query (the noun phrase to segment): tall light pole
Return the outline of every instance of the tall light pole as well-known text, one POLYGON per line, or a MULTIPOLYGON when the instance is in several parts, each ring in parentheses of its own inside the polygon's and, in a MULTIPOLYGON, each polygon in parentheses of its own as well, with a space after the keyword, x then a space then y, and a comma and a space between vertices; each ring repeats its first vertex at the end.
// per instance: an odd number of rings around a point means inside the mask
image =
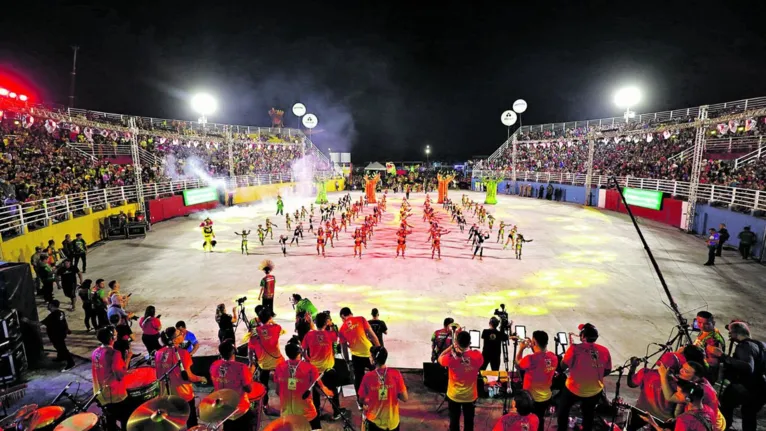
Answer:
POLYGON ((624 116, 626 123, 630 121, 630 119, 635 117, 636 113, 630 109, 634 107, 640 102, 642 95, 640 90, 636 87, 623 87, 617 91, 614 96, 614 101, 617 106, 625 110, 624 116))
POLYGON ((76 69, 77 53, 80 46, 72 46, 73 52, 73 59, 72 70, 70 74, 70 85, 69 104, 69 108, 74 108, 75 94, 76 69))
POLYGON ((427 167, 429 167, 430 161, 430 151, 431 153, 430 145, 427 145, 425 151, 425 153, 427 157, 427 167))
POLYGON ((192 99, 191 104, 194 111, 200 114, 199 123, 204 126, 207 122, 207 116, 215 112, 217 108, 217 101, 211 95, 204 93, 197 93, 192 99))

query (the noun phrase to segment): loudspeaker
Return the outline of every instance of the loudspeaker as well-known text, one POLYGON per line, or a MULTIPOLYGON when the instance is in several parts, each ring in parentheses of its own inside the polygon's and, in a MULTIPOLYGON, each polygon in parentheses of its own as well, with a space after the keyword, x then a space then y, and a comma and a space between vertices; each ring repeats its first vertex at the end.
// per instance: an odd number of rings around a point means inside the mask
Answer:
POLYGON ((348 364, 346 360, 341 358, 335 358, 334 371, 334 376, 337 387, 353 384, 353 380, 352 376, 349 370, 348 364))
POLYGON ((21 330, 20 321, 16 309, 6 310, 0 312, 0 343, 7 341, 17 341, 21 336, 21 330))
POLYGON ((10 344, 10 349, 0 354, 0 381, 6 383, 14 382, 20 379, 22 373, 28 369, 28 365, 25 347, 23 342, 19 341, 10 344))
POLYGON ((146 223, 136 222, 132 222, 127 225, 127 237, 130 238, 141 236, 145 236, 146 234, 147 227, 146 223))
POLYGON ((424 362, 423 365, 423 382, 426 387, 437 392, 446 393, 448 384, 448 369, 436 363, 424 362))

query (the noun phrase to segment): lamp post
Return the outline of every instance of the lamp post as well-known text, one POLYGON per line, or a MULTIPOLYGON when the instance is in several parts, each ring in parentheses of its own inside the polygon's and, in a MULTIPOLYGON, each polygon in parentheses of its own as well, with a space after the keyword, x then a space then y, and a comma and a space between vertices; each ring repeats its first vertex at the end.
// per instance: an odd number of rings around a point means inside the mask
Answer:
POLYGON ((427 157, 427 167, 429 167, 430 163, 430 151, 431 153, 430 145, 427 145, 425 151, 425 153, 427 157))
POLYGON ((639 103, 642 96, 640 90, 636 87, 624 87, 616 92, 614 98, 614 103, 619 107, 625 109, 624 117, 627 123, 630 119, 635 117, 636 113, 630 109, 639 103))
POLYGON ((191 103, 193 110, 202 116, 199 118, 198 122, 204 126, 207 122, 207 116, 213 113, 217 108, 217 102, 211 95, 204 93, 197 93, 192 99, 191 103))

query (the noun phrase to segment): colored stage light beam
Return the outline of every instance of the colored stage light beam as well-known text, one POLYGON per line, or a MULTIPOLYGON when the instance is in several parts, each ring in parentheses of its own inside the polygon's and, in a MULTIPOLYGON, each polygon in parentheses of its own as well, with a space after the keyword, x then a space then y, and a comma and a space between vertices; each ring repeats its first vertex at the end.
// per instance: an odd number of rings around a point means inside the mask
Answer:
POLYGON ((616 260, 617 256, 615 253, 607 251, 589 250, 572 250, 574 251, 569 251, 557 256, 558 259, 570 262, 579 263, 598 263, 611 262, 616 260))
POLYGON ((575 245, 598 245, 607 243, 609 241, 609 237, 605 235, 569 235, 560 237, 562 242, 566 244, 575 245))

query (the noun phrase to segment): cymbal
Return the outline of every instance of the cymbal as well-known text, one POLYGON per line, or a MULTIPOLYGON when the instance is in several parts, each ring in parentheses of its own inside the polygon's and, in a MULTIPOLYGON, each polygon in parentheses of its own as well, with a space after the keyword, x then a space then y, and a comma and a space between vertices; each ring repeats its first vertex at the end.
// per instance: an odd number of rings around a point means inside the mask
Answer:
POLYGON ((190 408, 188 402, 177 396, 165 396, 155 398, 145 402, 139 406, 129 418, 127 426, 127 431, 178 431, 184 429, 190 413, 190 408))
POLYGON ((247 397, 241 396, 235 391, 231 389, 222 389, 211 393, 200 402, 199 409, 199 416, 201 421, 210 424, 221 422, 227 419, 232 420, 237 419, 247 412, 249 405, 247 397))
POLYGON ((88 431, 94 428, 98 422, 99 418, 96 414, 88 412, 73 415, 61 422, 53 431, 88 431))
POLYGON ((210 426, 206 425, 198 425, 188 429, 188 431, 215 431, 215 429, 210 426))
POLYGON ((270 423, 265 427, 263 431, 310 431, 311 429, 310 423, 303 416, 291 415, 281 417, 270 423))
POLYGON ((21 420, 38 409, 38 404, 30 404, 21 407, 17 411, 3 419, 0 423, 0 428, 4 428, 8 427, 21 420))
POLYGON ((59 406, 48 406, 37 409, 34 413, 30 414, 28 427, 30 430, 34 430, 49 426, 63 416, 65 409, 59 406))

